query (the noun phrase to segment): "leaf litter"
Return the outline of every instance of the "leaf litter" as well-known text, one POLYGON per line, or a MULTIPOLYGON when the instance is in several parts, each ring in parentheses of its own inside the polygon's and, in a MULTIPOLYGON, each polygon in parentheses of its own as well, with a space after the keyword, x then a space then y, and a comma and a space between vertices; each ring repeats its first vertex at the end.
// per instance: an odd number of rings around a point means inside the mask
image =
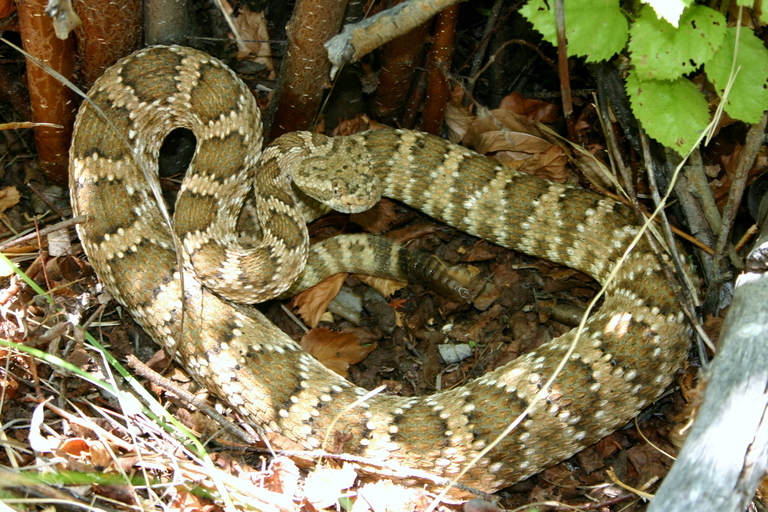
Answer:
MULTIPOLYGON (((321 325, 307 333, 273 303, 262 307, 279 325, 355 383, 370 389, 383 384, 389 391, 412 396, 457 386, 507 362, 570 329, 576 313, 593 296, 597 285, 578 272, 516 254, 452 230, 392 201, 383 201, 374 211, 350 217, 334 215, 316 224, 314 236, 359 229, 386 235, 415 249, 430 251, 447 263, 468 269, 478 289, 473 305, 435 295, 419 282, 405 287, 377 283, 374 290, 356 276, 342 276, 292 302, 309 326, 321 325), (356 324, 325 311, 339 288, 346 287, 361 298, 361 321, 356 324), (437 348, 446 342, 471 347, 469 358, 445 366, 437 348)), ((262 510, 316 510, 327 503, 309 492, 300 467, 285 457, 270 459, 266 450, 250 447, 222 431, 204 412, 182 401, 158 383, 149 384, 162 406, 208 442, 208 460, 178 438, 178 432, 164 430, 142 409, 121 412, 115 399, 58 366, 42 362, 21 351, 2 347, 4 450, 2 466, 29 467, 44 461, 58 477, 70 475, 64 486, 75 487, 81 474, 92 478, 72 500, 104 505, 118 503, 129 508, 152 508, 161 503, 183 510, 221 510, 211 498, 224 487, 236 507, 254 506, 262 510)), ((96 379, 112 380, 99 354, 82 342, 82 335, 69 322, 69 317, 85 320, 85 311, 107 302, 88 263, 80 257, 63 255, 44 262, 38 258, 27 270, 31 277, 53 291, 54 301, 68 313, 64 316, 11 279, 4 291, 3 337, 43 347, 96 379), (46 330, 64 325, 54 340, 43 337, 46 330)), ((617 432, 565 462, 513 487, 507 499, 509 506, 533 501, 582 500, 587 486, 590 499, 608 501, 622 493, 606 478, 608 466, 623 480, 638 486, 666 471, 670 462, 632 429, 617 432)), ((545 178, 572 181, 558 147, 538 131, 525 131, 546 107, 516 104, 517 99, 479 120, 471 114, 451 123, 467 122, 464 135, 523 169, 528 157, 547 162, 545 178)), ((226 404, 207 394, 161 351, 156 352, 151 341, 112 304, 91 325, 99 328, 102 342, 119 355, 139 349, 157 370, 170 374, 175 385, 196 395, 239 424, 239 418, 226 404)), ((425 494, 386 481, 357 487, 334 487, 337 499, 347 493, 359 502, 389 500, 405 510, 424 508, 425 494)), ((655 414, 640 421, 644 435, 667 451, 675 451, 668 441, 674 424, 655 414)), ((679 394, 664 399, 665 415, 684 422, 686 402, 679 394)), ((333 482, 344 467, 330 462, 324 466, 333 482)), ((45 475, 37 481, 41 494, 55 491, 45 475)), ((304 459, 301 468, 315 461, 304 459)))

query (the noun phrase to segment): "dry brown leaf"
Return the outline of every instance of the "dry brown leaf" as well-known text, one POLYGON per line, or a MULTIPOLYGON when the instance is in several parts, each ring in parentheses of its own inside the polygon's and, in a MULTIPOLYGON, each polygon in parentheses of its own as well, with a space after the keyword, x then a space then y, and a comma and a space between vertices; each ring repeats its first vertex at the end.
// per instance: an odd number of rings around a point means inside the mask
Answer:
POLYGON ((214 505, 208 504, 195 495, 180 488, 178 492, 170 505, 169 509, 179 512, 206 512, 210 510, 215 510, 214 505))
POLYGON ((528 120, 546 123, 553 123, 559 119, 559 109, 558 105, 538 100, 527 99, 518 92, 513 92, 502 99, 499 106, 499 110, 507 110, 523 116, 528 120))
MULTIPOLYGON (((270 40, 265 12, 253 12, 247 6, 243 5, 239 9, 239 13, 236 17, 232 17, 232 22, 244 41, 245 50, 240 47, 236 56, 237 60, 249 60, 263 66, 270 71, 269 78, 275 79, 274 67, 269 40, 270 40)), ((233 10, 227 1, 223 0, 222 5, 229 15, 233 15, 233 10)), ((230 37, 234 38, 233 34, 229 33, 230 37)))
POLYGON ((14 206, 19 202, 20 198, 20 194, 18 190, 14 186, 10 186, 0 190, 0 212, 3 212, 14 206))
POLYGON ((66 459, 69 465, 75 464, 87 471, 92 470, 92 468, 106 468, 112 463, 113 459, 114 448, 110 450, 99 440, 90 440, 78 437, 76 438, 63 439, 55 451, 55 454, 66 459))
MULTIPOLYGON (((340 136, 353 135, 366 130, 374 128, 372 125, 372 121, 364 114, 359 114, 354 117, 355 118, 342 120, 332 132, 332 136, 340 136)), ((380 127, 385 127, 382 125, 377 125, 380 127)))
POLYGON ((80 438, 70 438, 62 441, 55 451, 57 455, 61 456, 68 455, 78 457, 90 451, 90 448, 87 440, 80 438))
POLYGON ((16 3, 10 0, 6 0, 1 2, 0 3, 0 18, 4 18, 10 15, 16 11, 16 3))
POLYGON ((561 148, 553 144, 546 151, 533 155, 524 161, 519 169, 524 172, 559 183, 564 183, 568 177, 566 168, 567 158, 561 148))
POLYGON ((544 138, 535 124, 515 112, 500 109, 491 111, 483 111, 471 125, 464 139, 464 143, 482 154, 494 154, 496 159, 519 170, 556 181, 563 182, 567 177, 565 172, 566 156, 561 149, 544 138))
POLYGON ((323 328, 315 328, 306 333, 302 338, 300 344, 302 348, 317 359, 329 369, 346 378, 348 367, 361 361, 372 351, 376 348, 376 344, 361 346, 356 335, 348 332, 337 332, 323 328))
POLYGON ((337 274, 298 294, 294 297, 293 302, 298 309, 298 313, 310 327, 316 327, 331 301, 335 298, 342 286, 348 274, 347 273, 337 274))
POLYGON ((423 236, 437 232, 440 228, 433 222, 421 221, 417 221, 403 228, 390 231, 386 234, 387 239, 394 243, 404 244, 409 241, 419 238, 423 236))
POLYGON ((512 132, 531 135, 542 138, 542 134, 535 124, 522 116, 513 112, 505 110, 491 110, 483 109, 478 112, 477 118, 472 123, 468 130, 466 135, 463 140, 468 146, 475 147, 474 141, 477 136, 489 131, 497 131, 506 129, 512 132))
POLYGON ((108 449, 102 442, 92 442, 90 446, 90 455, 93 465, 97 468, 107 468, 113 462, 113 451, 108 449))
POLYGON ((502 249, 498 246, 490 243, 484 240, 479 240, 467 250, 465 247, 459 247, 458 252, 463 255, 462 260, 464 262, 471 263, 491 260, 497 257, 500 253, 502 249))
POLYGON ((604 164, 602 167, 596 157, 583 154, 579 152, 575 152, 574 157, 574 161, 581 172, 593 185, 606 190, 614 190, 613 182, 605 172, 610 172, 604 164))
POLYGON ((604 459, 597 451, 594 447, 590 447, 577 454, 577 459, 581 468, 586 474, 590 474, 604 467, 605 463, 604 459))
MULTIPOLYGON (((663 478, 666 474, 671 461, 654 446, 647 444, 643 444, 634 446, 626 450, 627 458, 640 476, 639 481, 644 482, 656 478, 663 478)), ((668 447, 661 445, 662 450, 668 447)), ((650 435, 650 433, 646 430, 645 434, 650 435)), ((653 440, 658 443, 658 439, 653 440)))
POLYGON ((505 130, 499 130, 497 131, 489 131, 477 135, 474 140, 474 147, 477 152, 483 154, 502 152, 508 153, 508 160, 523 160, 544 152, 548 150, 553 144, 539 137, 524 133, 505 130))
POLYGON ((457 98, 455 94, 447 104, 444 116, 445 124, 448 130, 448 138, 451 142, 458 143, 464 139, 468 129, 476 117, 470 110, 470 107, 465 107, 461 105, 461 98, 457 98))
POLYGON ((389 228, 396 218, 395 202, 385 198, 383 198, 371 208, 363 212, 350 215, 350 221, 360 225, 366 231, 370 233, 379 234, 385 231, 389 228))
POLYGON ((393 294, 408 285, 406 283, 401 283, 401 282, 389 279, 358 274, 354 274, 355 278, 373 288, 383 296, 388 298, 393 294))
MULTIPOLYGON (((4 379, 0 380, 0 396, 4 396, 6 400, 12 400, 16 398, 18 392, 19 386, 19 381, 14 377, 12 373, 8 372, 4 379)), ((7 357, 7 353, 3 353, 2 356, 3 358, 7 357)))
POLYGON ((290 497, 298 496, 299 492, 301 475, 298 467, 294 461, 287 457, 283 456, 276 456, 270 463, 270 470, 264 478, 264 487, 268 490, 290 497))
MULTIPOLYGON (((156 371, 160 372, 164 372, 167 367, 170 366, 171 359, 165 351, 161 349, 155 352, 144 364, 150 368, 156 371)), ((189 382, 188 375, 184 382, 189 382)))
POLYGON ((594 447, 599 454, 604 458, 611 457, 616 453, 623 449, 620 440, 618 440, 616 434, 614 433, 603 439, 594 445, 594 447))

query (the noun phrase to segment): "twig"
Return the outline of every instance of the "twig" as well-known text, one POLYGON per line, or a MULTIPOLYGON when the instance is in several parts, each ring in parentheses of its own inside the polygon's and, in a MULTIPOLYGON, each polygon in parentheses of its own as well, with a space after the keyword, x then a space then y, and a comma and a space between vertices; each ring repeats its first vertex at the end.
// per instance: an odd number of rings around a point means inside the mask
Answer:
POLYGON ((179 387, 147 366, 133 355, 128 355, 126 359, 127 363, 136 373, 157 385, 178 396, 180 399, 204 412, 222 426, 227 432, 248 444, 254 444, 259 441, 254 439, 251 435, 238 427, 194 395, 179 387))
POLYGON ((91 324, 95 321, 101 317, 107 306, 107 304, 101 304, 94 313, 90 315, 90 317, 79 327, 84 331, 90 328, 91 324))
MULTIPOLYGON (((332 453, 322 450, 305 451, 301 450, 269 450, 256 446, 246 446, 242 447, 226 447, 227 451, 240 450, 250 452, 265 453, 296 458, 306 458, 329 459, 358 464, 363 467, 378 468, 375 474, 388 476, 395 479, 417 479, 429 482, 435 486, 444 486, 452 481, 448 478, 437 476, 426 471, 403 466, 391 462, 343 453, 332 453)), ((453 487, 491 500, 491 495, 473 487, 455 483, 453 487)))
MULTIPOLYGON (((676 189, 676 193, 684 210, 690 210, 685 214, 692 232, 696 233, 697 238, 705 238, 706 243, 714 247, 717 243, 715 234, 721 232, 722 219, 708 182, 700 152, 697 148, 691 154, 683 176, 686 180, 680 181, 676 189), (697 220, 697 217, 703 217, 703 221, 697 220)), ((730 262, 737 269, 743 269, 743 261, 734 248, 729 246, 728 251, 730 262)), ((705 276, 708 281, 712 276, 713 259, 709 258, 708 260, 702 260, 702 266, 706 273, 705 276)))
MULTIPOLYGON (((708 254, 712 255, 714 254, 714 250, 703 242, 692 235, 672 225, 669 226, 673 234, 681 238, 700 249, 708 254)), ((633 206, 627 199, 605 189, 599 187, 595 187, 599 192, 615 200, 623 203, 629 206, 633 206)), ((645 218, 650 218, 651 214, 646 211, 641 211, 645 218)), ((654 218, 654 222, 660 222, 659 220, 654 218)))
POLYGON ((486 22, 485 30, 479 46, 473 57, 471 69, 469 74, 470 78, 467 86, 470 96, 473 95, 476 82, 480 75, 478 72, 483 62, 492 33, 495 31, 495 27, 498 21, 501 10, 502 0, 495 0, 494 4, 486 22))
MULTIPOLYGON (((556 68, 556 64, 537 47, 528 41, 517 39, 511 39, 504 42, 487 60, 486 64, 470 77, 470 83, 474 84, 479 78, 493 63, 504 49, 511 44, 519 44, 530 48, 547 64, 552 68, 556 68)), ((531 99, 553 98, 562 97, 562 91, 556 92, 551 92, 527 93, 525 96, 531 99)), ((571 90, 571 93, 581 96, 587 96, 593 93, 593 90, 579 90, 577 91, 571 90)))
POLYGON ((72 218, 66 219, 57 223, 53 224, 34 232, 8 240, 0 244, 0 251, 3 251, 9 248, 37 238, 51 233, 86 221, 86 216, 78 216, 72 218))
POLYGON ((724 260, 727 254, 726 246, 730 244, 730 237, 735 219, 745 189, 749 171, 753 166, 759 150, 763 146, 765 129, 768 118, 768 112, 766 112, 759 121, 750 128, 733 180, 726 205, 723 211, 723 220, 715 251, 713 267, 713 277, 708 290, 705 302, 705 310, 710 311, 717 311, 721 287, 730 277, 729 273, 724 268, 724 260))
MULTIPOLYGON (((631 178, 618 149, 618 143, 611 127, 606 98, 602 94, 598 94, 598 101, 610 152, 613 156, 612 161, 622 175, 629 199, 637 217, 638 222, 642 224, 645 220, 645 214, 640 206, 631 178)), ((680 301, 684 313, 689 320, 699 336, 697 341, 706 343, 713 351, 713 346, 700 323, 687 297, 692 296, 692 292, 688 289, 686 294, 681 294, 680 301)), ((668 246, 682 283, 686 282, 679 256, 673 248, 675 244, 670 232, 668 246)), ((679 281, 662 258, 657 258, 667 280, 671 282, 679 281)), ((655 254, 662 254, 659 245, 650 232, 646 232, 645 237, 655 254)), ((652 160, 647 142, 647 138, 643 138, 644 156, 646 160, 646 165, 652 165, 652 160)), ((699 351, 703 365, 707 365, 706 352, 700 344, 699 351)), ((654 200, 658 207, 662 200, 656 189, 654 200)), ((649 180, 653 180, 652 171, 649 168, 649 180)), ((665 216, 662 225, 669 226, 665 216)), ((659 213, 664 214, 663 208, 659 213)))
POLYGON ((575 125, 572 117, 573 107, 571 92, 567 50, 565 19, 565 11, 564 0, 555 0, 554 4, 557 29, 558 53, 558 67, 560 86, 562 97, 562 102, 563 112, 567 125, 569 138, 572 142, 576 140, 575 125))
POLYGON ((754 237, 760 230, 757 224, 752 224, 742 236, 735 246, 735 250, 737 253, 743 249, 754 237))
POLYGON ((600 83, 597 96, 599 110, 606 137, 606 141, 609 148, 608 154, 612 164, 619 172, 624 182, 623 185, 627 192, 627 196, 636 212, 640 210, 632 177, 626 167, 620 153, 617 139, 612 126, 607 97, 607 91, 600 83))
POLYGON ((355 24, 345 26, 342 32, 330 40, 324 45, 328 52, 328 56, 333 66, 331 73, 332 78, 345 63, 357 61, 363 56, 393 39, 422 24, 441 11, 461 0, 416 0, 400 4, 355 24))
POLYGON ((53 204, 50 200, 31 183, 27 183, 27 187, 31 189, 59 218, 63 219, 67 216, 53 204))
MULTIPOLYGON (((706 371, 708 365, 708 360, 706 351, 702 345, 702 341, 715 353, 715 348, 700 323, 689 298, 695 295, 695 290, 686 289, 685 293, 679 294, 680 304, 689 321, 694 327, 698 335, 697 339, 699 356, 703 367, 706 371)), ((668 252, 675 266, 680 283, 685 286, 687 282, 684 278, 685 272, 664 208, 659 210, 659 219, 666 239, 668 252)), ((655 174, 648 138, 643 129, 640 129, 639 134, 645 162, 649 185, 654 203, 659 206, 662 200, 656 183, 655 174)), ((659 262, 666 278, 672 282, 676 280, 667 262, 659 257, 659 262)), ((660 254, 660 249, 656 241, 651 235, 646 238, 655 254, 660 254)))

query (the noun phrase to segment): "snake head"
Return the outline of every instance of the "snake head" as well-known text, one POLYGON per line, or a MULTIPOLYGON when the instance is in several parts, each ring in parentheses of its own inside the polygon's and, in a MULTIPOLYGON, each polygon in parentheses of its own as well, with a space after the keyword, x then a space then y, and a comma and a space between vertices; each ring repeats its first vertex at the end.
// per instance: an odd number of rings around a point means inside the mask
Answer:
POLYGON ((380 191, 381 187, 380 181, 378 177, 373 175, 359 175, 350 180, 347 176, 334 176, 330 181, 330 187, 331 197, 324 201, 329 206, 338 211, 345 213, 356 213, 364 211, 371 208, 380 199, 381 195, 380 191))
POLYGON ((334 143, 330 150, 321 157, 309 157, 292 162, 291 174, 295 185, 306 194, 334 210, 345 213, 357 213, 369 209, 381 199, 382 185, 379 177, 375 174, 368 156, 357 140, 345 137, 329 138, 334 143))

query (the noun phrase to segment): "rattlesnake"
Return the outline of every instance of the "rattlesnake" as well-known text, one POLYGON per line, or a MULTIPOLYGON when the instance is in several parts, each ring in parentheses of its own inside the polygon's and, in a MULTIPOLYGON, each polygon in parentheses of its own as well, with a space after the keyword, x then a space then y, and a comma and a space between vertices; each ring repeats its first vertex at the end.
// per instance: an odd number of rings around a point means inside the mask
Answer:
MULTIPOLYGON (((151 190, 158 187, 156 175, 145 176, 140 167, 155 169, 161 140, 176 126, 188 127, 197 137, 197 152, 180 195, 192 201, 175 207, 180 246, 195 254, 204 244, 220 256, 228 250, 210 237, 211 233, 237 243, 237 236, 218 231, 220 226, 234 223, 217 217, 217 212, 234 212, 249 185, 236 185, 234 194, 224 190, 229 183, 240 183, 241 175, 257 161, 261 139, 258 110, 248 89, 219 61, 199 51, 177 47, 155 47, 139 51, 117 63, 94 84, 88 96, 109 117, 109 124, 86 102, 78 114, 71 154, 71 195, 74 212, 88 219, 77 228, 84 248, 105 286, 159 344, 172 353, 201 384, 222 398, 248 420, 275 435, 274 444, 342 452, 446 476, 455 475, 529 404, 574 339, 573 331, 464 386, 422 398, 376 395, 351 409, 344 409, 366 393, 323 367, 254 308, 229 301, 207 289, 189 267, 179 273, 176 243, 151 190)), ((382 130, 331 139, 308 133, 289 134, 265 151, 263 170, 272 189, 263 198, 267 219, 260 224, 261 235, 273 245, 262 251, 268 273, 245 294, 277 293, 287 285, 275 281, 274 274, 296 270, 286 258, 304 251, 306 233, 291 230, 304 221, 290 206, 289 180, 282 174, 291 154, 311 153, 312 167, 347 161, 350 154, 364 155, 387 196, 404 202, 459 229, 495 243, 578 269, 603 282, 638 230, 628 207, 592 192, 527 176, 437 137, 411 131, 382 130)), ((590 320, 564 370, 547 395, 510 435, 469 470, 460 482, 489 491, 523 479, 593 443, 625 423, 662 393, 687 354, 690 333, 671 288, 647 244, 641 240, 607 289, 604 305, 590 320)), ((242 272, 229 263, 241 253, 236 251, 205 279, 236 280, 242 272)))

